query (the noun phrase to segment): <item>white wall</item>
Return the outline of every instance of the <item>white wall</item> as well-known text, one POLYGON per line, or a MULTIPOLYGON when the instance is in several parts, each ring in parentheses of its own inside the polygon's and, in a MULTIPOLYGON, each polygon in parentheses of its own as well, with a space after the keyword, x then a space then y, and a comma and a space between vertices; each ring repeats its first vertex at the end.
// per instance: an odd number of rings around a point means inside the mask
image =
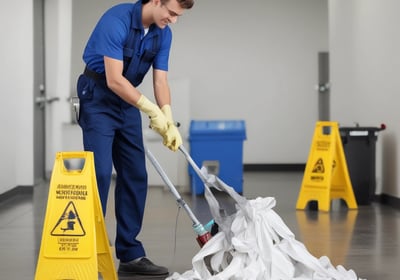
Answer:
POLYGON ((31 0, 17 0, 13 1, 2 2, 0 10, 0 33, 2 37, 0 48, 2 67, 0 67, 1 104, 0 117, 1 144, 0 147, 0 194, 19 185, 33 185, 33 179, 33 104, 33 21, 32 14, 33 6, 31 0))
POLYGON ((318 96, 313 87, 317 82, 317 52, 328 50, 328 40, 327 1, 313 0, 253 0, 249 1, 229 0, 203 0, 196 2, 195 7, 174 26, 175 35, 172 55, 171 76, 189 76, 192 80, 191 103, 192 119, 245 119, 247 128, 247 140, 244 145, 244 163, 304 163, 307 157, 315 122, 318 118, 317 107, 318 96))
POLYGON ((382 192, 400 198, 399 177, 398 172, 400 153, 398 146, 400 131, 399 91, 400 87, 399 71, 400 67, 400 57, 398 53, 400 46, 399 18, 400 2, 396 0, 359 0, 345 1, 329 0, 330 33, 331 73, 332 90, 331 92, 332 118, 337 120, 344 125, 351 125, 355 122, 359 122, 361 126, 378 126, 382 123, 387 124, 387 129, 379 133, 377 145, 378 149, 378 160, 377 164, 378 184, 382 188, 382 192))

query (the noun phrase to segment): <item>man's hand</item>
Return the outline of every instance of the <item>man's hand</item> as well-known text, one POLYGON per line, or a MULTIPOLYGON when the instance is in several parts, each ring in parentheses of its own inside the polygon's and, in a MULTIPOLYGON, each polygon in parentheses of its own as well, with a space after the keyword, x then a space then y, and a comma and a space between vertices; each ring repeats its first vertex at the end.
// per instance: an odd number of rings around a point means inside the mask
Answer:
POLYGON ((175 123, 172 116, 172 111, 170 105, 166 104, 161 109, 167 119, 168 123, 168 130, 164 138, 164 143, 167 147, 173 151, 176 151, 182 143, 182 138, 179 131, 175 125, 175 123))
POLYGON ((182 144, 182 139, 178 129, 174 124, 170 107, 169 105, 164 105, 161 110, 157 105, 148 100, 143 94, 138 101, 137 104, 138 109, 142 111, 147 114, 150 118, 150 127, 160 134, 163 138, 163 144, 173 151, 176 151, 182 144))

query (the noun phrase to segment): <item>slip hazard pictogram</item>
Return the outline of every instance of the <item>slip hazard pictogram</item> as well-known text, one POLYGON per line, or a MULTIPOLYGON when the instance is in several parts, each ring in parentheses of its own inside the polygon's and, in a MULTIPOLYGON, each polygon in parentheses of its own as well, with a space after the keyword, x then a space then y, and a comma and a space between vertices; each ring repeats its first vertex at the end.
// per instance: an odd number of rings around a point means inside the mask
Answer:
POLYGON ((322 158, 319 158, 315 164, 313 168, 312 173, 324 173, 325 171, 323 160, 322 158))
POLYGON ((51 232, 51 236, 85 236, 86 233, 84 229, 73 201, 70 201, 67 205, 61 216, 51 232))

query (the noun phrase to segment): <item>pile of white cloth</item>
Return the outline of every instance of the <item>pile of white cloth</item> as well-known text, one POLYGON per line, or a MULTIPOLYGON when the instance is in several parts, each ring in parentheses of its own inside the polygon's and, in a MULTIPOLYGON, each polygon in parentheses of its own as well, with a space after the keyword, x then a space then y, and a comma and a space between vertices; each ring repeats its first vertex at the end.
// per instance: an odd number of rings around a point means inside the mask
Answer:
POLYGON ((303 280, 307 279, 318 280, 359 280, 354 270, 347 270, 341 265, 334 267, 327 256, 319 258, 312 256, 303 244, 295 239, 294 235, 279 216, 273 209, 276 203, 275 199, 271 197, 248 200, 236 193, 233 188, 227 185, 217 177, 209 174, 203 167, 202 172, 207 179, 205 186, 205 195, 213 217, 219 228, 219 232, 208 241, 192 259, 193 268, 181 274, 176 272, 166 280, 284 280, 288 279, 303 280), (229 216, 221 215, 219 203, 211 191, 210 187, 226 192, 236 201, 236 213, 229 216))

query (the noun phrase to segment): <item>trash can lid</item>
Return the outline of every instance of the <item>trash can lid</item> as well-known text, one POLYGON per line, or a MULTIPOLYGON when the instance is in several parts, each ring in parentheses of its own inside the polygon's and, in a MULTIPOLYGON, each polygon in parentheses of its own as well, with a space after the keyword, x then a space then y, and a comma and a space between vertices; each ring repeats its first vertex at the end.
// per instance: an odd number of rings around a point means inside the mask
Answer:
POLYGON ((245 126, 245 121, 243 120, 192 120, 190 126, 190 135, 192 139, 194 135, 195 136, 206 136, 219 135, 240 137, 242 139, 246 139, 245 126))
POLYGON ((339 131, 347 134, 351 136, 363 136, 374 135, 378 132, 385 129, 385 126, 380 125, 382 126, 380 127, 363 127, 359 126, 349 127, 339 127, 339 131))
POLYGON ((339 130, 346 131, 379 131, 383 129, 380 127, 364 127, 356 126, 354 127, 340 127, 339 130))

